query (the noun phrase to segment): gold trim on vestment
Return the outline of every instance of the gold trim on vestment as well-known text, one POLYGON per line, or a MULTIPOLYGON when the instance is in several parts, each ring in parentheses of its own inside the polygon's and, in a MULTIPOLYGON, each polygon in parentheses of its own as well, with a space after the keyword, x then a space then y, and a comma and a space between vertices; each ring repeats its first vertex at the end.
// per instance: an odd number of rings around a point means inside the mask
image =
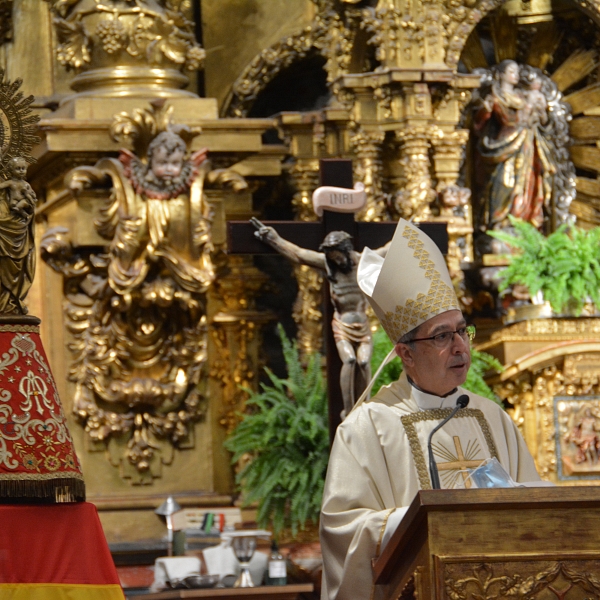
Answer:
POLYGON ((381 527, 375 555, 377 557, 379 557, 382 542, 385 531, 389 518, 396 508, 393 508, 388 511, 388 514, 384 517, 383 522, 381 527))
MULTIPOLYGON (((428 468, 419 440, 415 425, 418 422, 435 420, 440 421, 447 417, 452 411, 452 408, 423 410, 400 417, 407 435, 416 466, 421 489, 432 489, 428 468)), ((454 418, 459 418, 472 417, 476 419, 480 426, 492 457, 499 458, 491 432, 487 421, 482 411, 478 409, 459 409, 454 418)))
MULTIPOLYGON (((391 515, 397 508, 393 508, 388 510, 388 514, 384 517, 383 522, 381 527, 378 541, 376 549, 375 558, 378 558, 380 554, 383 538, 388 521, 391 515)), ((375 589, 375 585, 373 582, 371 589, 370 600, 374 600, 375 589)))
POLYGON ((0 323, 0 332, 21 333, 27 332, 28 333, 34 333, 39 334, 39 330, 40 330, 39 326, 33 325, 10 325, 6 324, 2 325, 0 323))

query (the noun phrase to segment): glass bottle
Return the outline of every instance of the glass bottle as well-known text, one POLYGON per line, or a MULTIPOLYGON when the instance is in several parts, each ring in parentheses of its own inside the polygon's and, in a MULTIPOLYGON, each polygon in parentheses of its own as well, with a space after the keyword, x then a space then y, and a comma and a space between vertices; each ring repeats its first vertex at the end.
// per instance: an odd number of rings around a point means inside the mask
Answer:
POLYGON ((265 574, 265 584, 274 586, 281 585, 286 585, 287 581, 287 575, 286 562, 279 550, 277 542, 274 539, 271 546, 271 551, 269 556, 267 570, 265 574))

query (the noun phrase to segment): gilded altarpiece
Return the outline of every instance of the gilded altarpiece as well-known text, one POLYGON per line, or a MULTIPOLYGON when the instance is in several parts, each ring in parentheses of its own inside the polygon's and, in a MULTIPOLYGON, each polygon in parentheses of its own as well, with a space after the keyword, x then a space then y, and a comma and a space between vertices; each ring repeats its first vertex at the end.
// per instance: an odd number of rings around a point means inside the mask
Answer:
POLYGON ((490 341, 479 347, 498 357, 505 366, 505 371, 492 380, 494 391, 510 405, 509 412, 521 431, 535 459, 540 475, 545 479, 559 484, 576 485, 593 485, 600 482, 600 465, 598 459, 598 433, 600 426, 600 320, 592 318, 549 318, 524 321, 510 325, 493 335, 490 341))
MULTIPOLYGON (((270 178, 288 177, 295 190, 289 211, 299 220, 315 220, 309 199, 318 182, 318 159, 332 157, 353 158, 355 179, 366 184, 367 206, 359 218, 367 220, 408 219, 445 222, 449 233, 448 263, 463 307, 474 321, 494 303, 486 279, 473 289, 464 274, 485 264, 475 247, 478 206, 473 164, 475 103, 484 100, 494 77, 502 79, 501 62, 508 59, 531 78, 509 89, 543 120, 570 106, 570 122, 564 112, 557 164, 567 165, 543 211, 547 232, 574 215, 584 227, 600 223, 598 35, 600 6, 583 0, 556 3, 483 0, 409 2, 405 0, 202 0, 206 50, 197 41, 192 0, 46 0, 35 14, 50 51, 33 43, 26 64, 40 65, 41 141, 29 176, 39 199, 39 231, 53 230, 42 244, 48 263, 32 295, 41 303, 46 339, 52 341, 51 360, 67 410, 79 412, 73 430, 87 473, 90 499, 100 506, 109 537, 138 538, 134 528, 146 527, 147 537, 160 537, 162 526, 151 511, 171 492, 184 504, 231 502, 232 474, 222 443, 245 400, 239 385, 256 385, 260 364, 261 329, 270 316, 255 307, 264 278, 248 257, 225 256, 225 221, 256 215, 252 194, 270 178), (132 198, 154 187, 144 144, 128 145, 135 127, 128 125, 116 136, 115 115, 138 115, 142 128, 152 124, 150 101, 165 100, 171 118, 142 135, 145 144, 171 127, 184 141, 185 185, 166 201, 199 208, 194 219, 189 212, 166 237, 161 224, 142 242, 128 203, 115 200, 130 185, 132 198), (328 92, 305 109, 254 118, 261 99, 276 94, 278 78, 309 59, 321 65, 328 92), (207 259, 202 292, 140 275, 171 260, 154 252, 161 239, 168 245, 187 240, 196 244, 194 260, 207 259), (151 351, 166 332, 128 310, 133 296, 142 310, 150 307, 164 321, 168 307, 182 306, 190 321, 175 329, 189 332, 197 355, 188 354, 185 340, 169 349, 170 369, 151 351), (193 390, 199 401, 158 411, 142 363, 155 359, 164 398, 193 390), (119 262, 125 272, 141 268, 138 285, 128 290, 109 273, 119 262), (89 393, 122 405, 98 417, 89 406, 89 393), (124 533, 120 511, 138 507, 146 514, 124 533), (139 324, 143 339, 144 355, 133 356, 127 340, 139 324), (207 98, 200 98, 189 83, 204 66, 207 98), (113 378, 123 389, 113 389, 97 375, 118 365, 113 378), (114 295, 102 305, 97 294, 112 276, 114 295), (132 399, 122 402, 124 390, 136 378, 143 380, 132 399), (277 131, 277 143, 266 144, 262 134, 277 131), (81 339, 95 335, 93 324, 103 333, 86 346, 81 339), (122 149, 130 151, 129 163, 116 160, 122 149), (130 333, 107 331, 116 322, 130 333)), ((525 436, 544 478, 564 483, 593 482, 597 471, 597 359, 600 337, 595 319, 538 319, 504 326, 495 313, 494 336, 480 348, 496 354, 507 368, 493 383, 525 436)), ((320 280, 313 272, 297 269, 300 293, 293 309, 303 352, 321 348, 320 280)), ((5 36, 4 53, 22 51, 27 34, 21 25, 5 36)), ((156 209, 156 223, 170 220, 156 209)))

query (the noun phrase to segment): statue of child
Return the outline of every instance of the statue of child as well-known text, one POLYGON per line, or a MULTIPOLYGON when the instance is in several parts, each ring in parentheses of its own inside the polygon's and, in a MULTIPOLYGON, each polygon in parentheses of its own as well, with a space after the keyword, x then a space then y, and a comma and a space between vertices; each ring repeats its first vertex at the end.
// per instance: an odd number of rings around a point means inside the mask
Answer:
POLYGON ((10 211, 15 214, 23 220, 27 221, 33 216, 36 200, 36 196, 34 190, 25 178, 27 170, 27 163, 23 157, 13 157, 9 163, 9 167, 12 178, 4 182, 0 183, 0 190, 7 189, 7 198, 10 211))

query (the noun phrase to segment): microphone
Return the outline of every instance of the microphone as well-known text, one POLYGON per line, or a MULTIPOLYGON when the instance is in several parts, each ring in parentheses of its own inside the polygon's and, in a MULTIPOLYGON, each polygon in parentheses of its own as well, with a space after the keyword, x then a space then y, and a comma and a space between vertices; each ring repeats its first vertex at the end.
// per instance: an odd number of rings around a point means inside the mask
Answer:
POLYGON ((456 405, 450 414, 438 425, 431 431, 428 439, 429 469, 432 489, 441 489, 439 474, 433 453, 432 440, 433 435, 451 419, 457 413, 459 409, 464 408, 468 405, 470 400, 467 394, 462 394, 457 400, 456 405))

